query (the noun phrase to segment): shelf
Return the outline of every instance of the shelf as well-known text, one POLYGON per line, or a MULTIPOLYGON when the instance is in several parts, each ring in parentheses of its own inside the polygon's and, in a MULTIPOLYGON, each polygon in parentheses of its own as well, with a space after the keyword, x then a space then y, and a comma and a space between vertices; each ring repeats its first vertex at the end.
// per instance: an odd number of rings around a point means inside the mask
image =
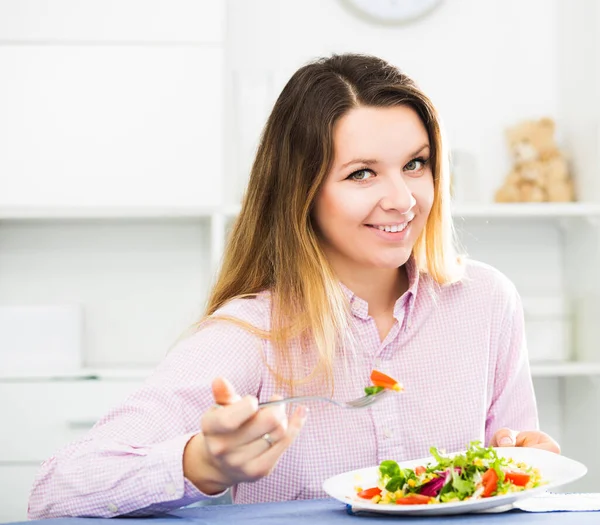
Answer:
POLYGON ((169 206, 72 206, 38 206, 26 207, 14 206, 10 207, 0 206, 0 220, 47 220, 70 219, 174 219, 207 218, 219 211, 219 207, 169 206))
MULTIPOLYGON (((600 218, 600 204, 590 203, 535 203, 509 204, 492 203, 488 204, 458 204, 453 207, 452 214, 455 218, 504 218, 508 219, 513 218, 574 218, 578 217, 585 218, 600 218)), ((233 217, 240 212, 240 206, 231 205, 226 207, 224 211, 225 216, 233 217)))
MULTIPOLYGON (((227 205, 222 207, 168 206, 36 206, 27 207, 13 206, 0 206, 0 220, 22 220, 33 219, 37 220, 76 219, 173 219, 206 218, 216 215, 235 217, 240 211, 240 205, 227 205)), ((560 218, 600 218, 600 204, 590 203, 539 203, 505 204, 492 203, 490 204, 456 204, 453 209, 453 216, 457 218, 560 218)))
POLYGON ((456 205, 453 209, 453 217, 458 218, 559 218, 600 218, 600 204, 590 203, 512 203, 508 204, 492 203, 493 204, 473 205, 468 204, 456 205))
POLYGON ((132 380, 141 381, 147 378, 152 372, 154 368, 142 367, 136 367, 132 368, 83 368, 77 371, 61 372, 46 372, 38 371, 9 374, 4 374, 0 373, 0 382, 42 381, 59 381, 92 380, 127 381, 132 380))
POLYGON ((533 377, 561 377, 584 376, 600 376, 600 362, 558 362, 554 363, 531 363, 531 372, 533 377))
MULTIPOLYGON (((130 380, 145 380, 153 371, 152 367, 139 367, 137 368, 84 368, 78 371, 62 373, 35 372, 4 375, 0 374, 0 382, 41 381, 56 380, 60 381, 81 380, 107 380, 111 381, 130 380)), ((600 362, 550 362, 546 363, 534 362, 531 366, 532 377, 561 377, 584 376, 600 376, 600 362)))
MULTIPOLYGON (((518 203, 502 204, 498 203, 482 204, 458 204, 453 207, 452 213, 455 218, 507 218, 566 218, 600 218, 600 204, 575 202, 576 203, 518 203)), ((231 205, 224 208, 224 216, 233 217, 239 213, 241 206, 231 205)))

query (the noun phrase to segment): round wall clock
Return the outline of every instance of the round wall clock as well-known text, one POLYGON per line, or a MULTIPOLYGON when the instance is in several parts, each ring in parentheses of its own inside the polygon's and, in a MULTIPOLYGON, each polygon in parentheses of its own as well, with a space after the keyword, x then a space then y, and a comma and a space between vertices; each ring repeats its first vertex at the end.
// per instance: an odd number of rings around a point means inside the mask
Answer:
POLYGON ((443 0, 341 0, 349 9, 362 18, 371 22, 388 25, 400 25, 409 23, 423 17, 428 14, 441 4, 443 0))

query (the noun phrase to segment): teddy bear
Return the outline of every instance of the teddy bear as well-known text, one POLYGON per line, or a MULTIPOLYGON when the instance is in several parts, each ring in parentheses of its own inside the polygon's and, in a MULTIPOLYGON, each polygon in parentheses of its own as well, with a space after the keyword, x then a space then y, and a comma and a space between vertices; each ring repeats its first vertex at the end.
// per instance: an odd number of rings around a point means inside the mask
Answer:
POLYGON ((538 120, 525 121, 507 130, 506 135, 508 145, 514 164, 512 169, 506 177, 504 183, 497 191, 495 195, 495 202, 566 202, 574 200, 574 188, 566 160, 556 145, 554 138, 555 124, 551 118, 542 118, 538 120))

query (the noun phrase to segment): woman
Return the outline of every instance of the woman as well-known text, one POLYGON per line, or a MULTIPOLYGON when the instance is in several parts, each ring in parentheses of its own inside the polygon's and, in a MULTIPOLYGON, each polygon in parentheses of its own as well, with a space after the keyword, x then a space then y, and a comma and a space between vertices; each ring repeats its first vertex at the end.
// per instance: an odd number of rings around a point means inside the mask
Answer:
POLYGON ((487 265, 459 260, 453 249, 446 158, 438 116, 430 101, 407 76, 377 57, 342 55, 312 62, 296 72, 281 93, 265 126, 241 212, 231 234, 219 277, 210 296, 206 316, 195 333, 178 344, 139 391, 101 420, 84 439, 65 448, 43 465, 30 497, 30 516, 36 518, 69 515, 103 516, 156 514, 214 496, 233 486, 234 501, 243 503, 324 496, 321 483, 331 475, 392 459, 401 460, 426 456, 431 446, 460 451, 475 439, 494 445, 534 446, 558 452, 558 444, 537 429, 537 412, 524 342, 522 309, 515 287, 501 274, 487 265), (258 409, 257 404, 276 395, 325 394, 342 401, 360 396, 374 367, 404 382, 405 393, 390 395, 367 410, 344 410, 325 403, 297 408, 288 415, 283 407, 258 409))

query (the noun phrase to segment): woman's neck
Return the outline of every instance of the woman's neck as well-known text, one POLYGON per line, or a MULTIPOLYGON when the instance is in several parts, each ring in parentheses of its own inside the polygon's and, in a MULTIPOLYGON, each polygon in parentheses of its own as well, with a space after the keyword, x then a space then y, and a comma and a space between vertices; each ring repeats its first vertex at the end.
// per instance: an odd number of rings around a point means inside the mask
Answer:
POLYGON ((369 315, 376 317, 392 314, 396 302, 399 297, 407 291, 409 285, 407 272, 404 265, 397 269, 348 269, 336 272, 341 281, 354 293, 359 297, 367 302, 369 306, 369 315))

